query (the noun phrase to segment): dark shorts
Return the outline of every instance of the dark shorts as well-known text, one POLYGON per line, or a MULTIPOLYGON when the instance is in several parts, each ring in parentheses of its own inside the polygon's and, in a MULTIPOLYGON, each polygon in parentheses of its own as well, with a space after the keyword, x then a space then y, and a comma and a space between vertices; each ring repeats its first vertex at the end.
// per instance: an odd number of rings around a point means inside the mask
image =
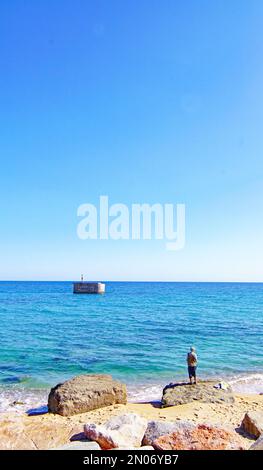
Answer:
POLYGON ((197 366, 188 366, 188 370, 189 378, 194 377, 195 379, 196 375, 196 370, 197 366))

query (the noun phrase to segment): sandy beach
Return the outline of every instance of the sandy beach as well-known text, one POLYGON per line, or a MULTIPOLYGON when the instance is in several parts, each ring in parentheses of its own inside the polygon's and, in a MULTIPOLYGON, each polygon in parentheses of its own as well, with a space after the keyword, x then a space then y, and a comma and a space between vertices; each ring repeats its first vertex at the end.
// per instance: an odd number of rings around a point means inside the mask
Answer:
POLYGON ((73 436, 79 440, 78 434, 83 432, 83 425, 87 423, 103 424, 113 416, 129 412, 135 413, 149 420, 171 421, 190 420, 196 424, 206 423, 218 425, 222 427, 239 433, 246 449, 250 447, 254 440, 239 429, 242 419, 247 411, 263 411, 263 395, 245 395, 235 394, 235 404, 218 404, 194 402, 182 405, 165 408, 160 408, 159 402, 139 403, 129 403, 125 405, 114 405, 69 417, 65 417, 49 413, 33 416, 28 416, 24 413, 15 412, 1 413, 0 418, 0 449, 29 449, 33 450, 48 449, 53 449, 62 445, 69 443, 73 436))

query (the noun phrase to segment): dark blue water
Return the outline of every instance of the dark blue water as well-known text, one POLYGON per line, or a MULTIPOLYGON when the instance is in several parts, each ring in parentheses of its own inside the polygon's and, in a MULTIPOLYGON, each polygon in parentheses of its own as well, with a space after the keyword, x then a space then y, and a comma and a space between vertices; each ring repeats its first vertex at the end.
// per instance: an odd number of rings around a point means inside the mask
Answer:
POLYGON ((128 384, 131 390, 138 390, 138 383, 143 389, 186 377, 186 353, 191 345, 196 346, 199 359, 198 374, 204 377, 215 376, 236 378, 249 376, 251 383, 263 379, 263 351, 262 347, 263 329, 263 284, 243 283, 106 283, 106 295, 73 295, 71 282, 0 282, 0 318, 1 322, 0 339, 0 388, 5 392, 9 389, 28 389, 46 388, 74 375, 84 373, 109 373, 128 384))

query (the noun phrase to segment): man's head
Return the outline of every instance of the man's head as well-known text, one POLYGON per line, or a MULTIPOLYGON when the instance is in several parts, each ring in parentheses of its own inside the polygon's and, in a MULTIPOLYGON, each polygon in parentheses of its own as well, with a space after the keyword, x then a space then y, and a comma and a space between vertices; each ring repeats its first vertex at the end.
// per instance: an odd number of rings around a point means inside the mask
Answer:
POLYGON ((195 352, 196 351, 195 347, 192 346, 190 349, 191 352, 195 352))

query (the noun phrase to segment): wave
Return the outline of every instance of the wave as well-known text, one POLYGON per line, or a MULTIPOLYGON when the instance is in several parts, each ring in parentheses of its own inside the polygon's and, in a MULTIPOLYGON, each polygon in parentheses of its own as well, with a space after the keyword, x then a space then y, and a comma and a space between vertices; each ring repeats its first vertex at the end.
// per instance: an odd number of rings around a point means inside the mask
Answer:
POLYGON ((160 401, 162 397, 162 391, 164 387, 165 384, 161 383, 159 384, 155 384, 127 386, 128 390, 128 401, 138 403, 153 401, 160 401))
POLYGON ((48 390, 38 389, 34 389, 14 387, 5 387, 0 389, 0 413, 12 411, 12 412, 21 413, 29 412, 33 408, 41 408, 47 404, 48 390))
POLYGON ((258 373, 254 374, 239 376, 234 377, 229 380, 228 381, 232 387, 232 388, 236 393, 251 394, 259 394, 263 393, 263 374, 261 373, 258 373))
MULTIPOLYGON (((49 390, 45 389, 32 389, 18 386, 6 387, 0 387, 0 413, 11 411, 18 413, 24 413, 33 408, 41 408, 46 407, 49 390)), ((255 373, 257 374, 242 375, 222 378, 222 377, 218 378, 218 381, 223 380, 227 381, 231 386, 234 392, 242 394, 258 394, 263 393, 263 373, 255 373)), ((128 391, 128 399, 130 402, 139 403, 153 401, 160 401, 162 396, 162 391, 165 383, 161 382, 153 382, 155 383, 127 385, 128 391)))

